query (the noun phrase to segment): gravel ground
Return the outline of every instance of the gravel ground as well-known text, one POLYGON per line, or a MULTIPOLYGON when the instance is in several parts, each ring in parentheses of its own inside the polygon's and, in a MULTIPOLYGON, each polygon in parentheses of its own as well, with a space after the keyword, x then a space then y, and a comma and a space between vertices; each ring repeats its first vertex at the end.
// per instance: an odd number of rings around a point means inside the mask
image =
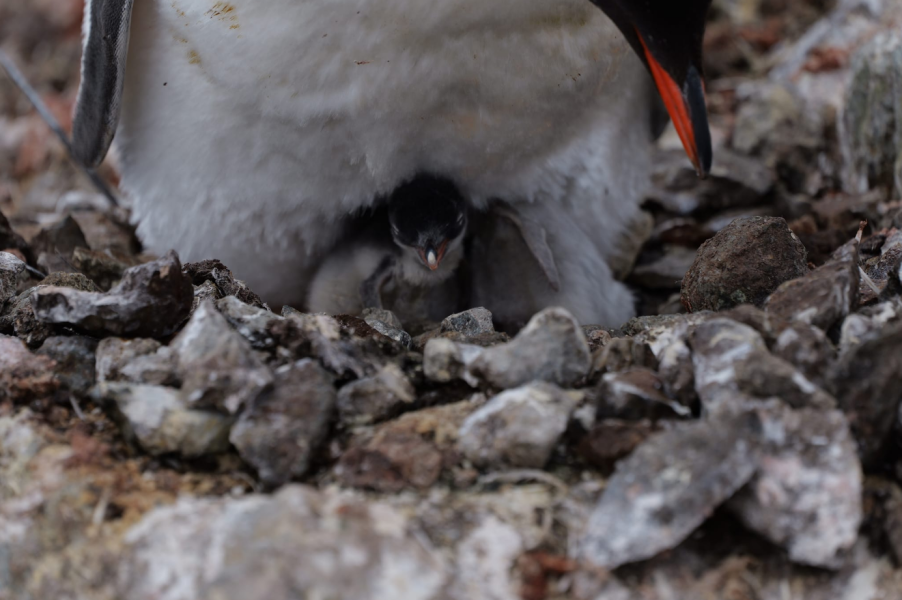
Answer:
MULTIPOLYGON (((890 0, 715 0, 707 45, 712 130, 716 159, 710 179, 696 179, 672 130, 663 135, 639 237, 645 241, 619 267, 637 294, 640 316, 614 330, 576 322, 565 310, 548 308, 514 336, 494 330, 490 312, 477 308, 426 326, 403 323, 387 310, 359 316, 306 314, 287 306, 276 313, 214 257, 197 264, 143 253, 124 208, 113 207, 69 164, 63 150, 7 79, 0 81, 0 600, 261 598, 610 600, 691 598, 868 600, 902 598, 902 75, 902 7, 890 0)), ((64 127, 68 127, 78 76, 80 0, 0 0, 0 43, 24 68, 64 127)), ((116 185, 115 155, 99 171, 116 185)))

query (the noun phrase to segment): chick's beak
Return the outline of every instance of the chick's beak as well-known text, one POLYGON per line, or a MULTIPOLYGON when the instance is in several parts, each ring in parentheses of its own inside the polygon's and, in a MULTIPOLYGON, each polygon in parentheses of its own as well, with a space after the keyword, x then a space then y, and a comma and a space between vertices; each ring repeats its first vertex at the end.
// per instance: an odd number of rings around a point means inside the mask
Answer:
POLYGON ((431 244, 423 248, 418 248, 419 255, 424 264, 432 271, 434 271, 438 269, 443 258, 448 244, 447 239, 439 244, 437 249, 431 244))

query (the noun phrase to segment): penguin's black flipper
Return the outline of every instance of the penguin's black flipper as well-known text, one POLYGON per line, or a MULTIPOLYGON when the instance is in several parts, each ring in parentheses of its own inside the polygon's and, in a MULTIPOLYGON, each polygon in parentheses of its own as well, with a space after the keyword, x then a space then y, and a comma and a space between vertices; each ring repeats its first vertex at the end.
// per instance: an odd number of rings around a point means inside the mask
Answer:
POLYGON ((129 31, 134 0, 87 0, 85 11, 85 34, 81 70, 82 76, 78 94, 73 127, 72 144, 76 158, 88 167, 96 167, 102 162, 108 151, 116 130, 120 113, 129 38, 129 31))

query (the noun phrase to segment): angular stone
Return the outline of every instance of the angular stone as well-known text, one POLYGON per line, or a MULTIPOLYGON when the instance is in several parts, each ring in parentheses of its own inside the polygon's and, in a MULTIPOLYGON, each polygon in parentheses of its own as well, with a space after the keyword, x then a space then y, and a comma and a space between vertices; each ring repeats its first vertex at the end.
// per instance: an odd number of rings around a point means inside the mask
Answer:
POLYGON ((837 353, 831 341, 821 329, 796 321, 791 323, 780 332, 771 348, 773 355, 795 366, 803 376, 819 387, 824 388, 827 376, 837 353))
POLYGON ((339 390, 337 403, 341 421, 346 424, 359 425, 382 421, 395 415, 406 406, 410 406, 416 399, 414 388, 407 377, 397 365, 388 363, 374 376, 362 378, 347 384, 339 390))
POLYGON ((743 415, 724 419, 685 423, 651 437, 626 459, 620 462, 614 475, 610 479, 583 532, 580 544, 580 558, 596 566, 612 569, 624 564, 649 558, 680 543, 720 505, 752 478, 757 465, 753 437, 757 424, 753 417, 743 415))
POLYGON ((106 338, 99 343, 96 353, 96 381, 101 382, 112 382, 116 381, 143 384, 177 386, 179 382, 176 359, 169 347, 163 346, 154 339, 136 339, 106 338))
POLYGON ((149 454, 158 455, 175 452, 187 457, 195 457, 225 451, 229 445, 229 432, 233 419, 217 412, 190 409, 182 394, 177 390, 167 387, 121 383, 98 383, 91 393, 95 400, 109 403, 122 425, 126 437, 135 441, 149 454))
POLYGON ((767 300, 766 309, 769 319, 777 322, 794 320, 816 326, 826 331, 853 311, 858 304, 858 294, 860 277, 859 272, 857 242, 854 240, 836 252, 834 258, 808 275, 782 284, 767 300))
POLYGON ((489 469, 508 468, 543 468, 559 439, 566 429, 571 413, 582 396, 575 392, 566 392, 553 385, 541 382, 502 392, 468 417, 461 427, 459 434, 459 449, 475 464, 489 469))
POLYGON ((491 312, 483 307, 478 307, 459 313, 454 314, 447 317, 441 322, 441 332, 457 332, 469 337, 474 337, 485 334, 490 334, 495 332, 491 312))
POLYGON ((243 281, 235 279, 231 271, 219 261, 214 259, 193 263, 184 264, 183 271, 193 285, 198 286, 207 281, 214 283, 220 291, 223 296, 234 296, 246 304, 260 308, 268 308, 259 296, 249 289, 243 281))
POLYGON ((705 310, 720 310, 743 304, 762 306, 769 295, 782 283, 808 274, 807 254, 803 245, 789 229, 782 218, 764 217, 739 218, 702 245, 695 261, 682 282, 682 302, 690 312, 705 310))
POLYGON ((7 252, 0 252, 0 312, 5 302, 16 295, 19 276, 25 269, 25 263, 13 255, 7 252))
POLYGON ((450 568, 442 557, 423 543, 423 534, 405 513, 388 505, 331 489, 322 492, 308 486, 290 485, 270 496, 254 495, 236 499, 184 498, 174 505, 152 510, 128 533, 116 597, 143 600, 159 599, 182 600, 205 598, 225 600, 314 598, 352 600, 388 599, 397 600, 431 600, 440 596, 451 579, 450 568), (205 561, 201 557, 220 557, 214 561, 205 561))
POLYGON ((256 469, 261 480, 268 485, 277 486, 301 476, 308 470, 312 458, 328 433, 335 407, 336 395, 331 376, 313 360, 306 359, 297 363, 282 367, 275 372, 273 389, 258 396, 241 415, 231 432, 230 439, 246 462, 256 469))
POLYGON ((25 402, 50 396, 59 388, 59 382, 54 375, 55 361, 47 357, 32 354, 21 340, 0 334, 0 400, 8 400, 14 402, 25 402))
POLYGON ((226 296, 215 302, 215 306, 226 319, 255 349, 268 349, 275 346, 275 341, 268 329, 270 323, 274 320, 279 320, 283 318, 266 309, 256 307, 242 302, 235 296, 226 296))
POLYGON ((366 308, 361 315, 362 319, 369 324, 371 320, 376 321, 380 321, 389 327, 394 329, 403 330, 404 326, 398 317, 391 310, 376 308, 366 308))
POLYGON ((820 567, 838 567, 841 563, 841 553, 851 548, 857 538, 862 515, 862 471, 845 415, 838 411, 812 409, 792 410, 778 404, 758 413, 763 425, 761 455, 758 471, 747 486, 738 492, 728 505, 746 526, 786 549, 793 561, 820 567))
POLYGON ((653 370, 637 367, 618 373, 608 373, 603 376, 598 391, 598 419, 613 418, 631 420, 649 419, 653 421, 663 418, 686 418, 692 415, 690 408, 674 401, 665 394, 665 385, 653 370))
POLYGON ((485 349, 473 358, 468 370, 474 377, 500 389, 509 389, 533 381, 546 381, 564 387, 572 386, 588 374, 591 363, 591 358, 585 336, 576 320, 565 310, 560 308, 548 308, 535 315, 524 328, 510 342, 485 349))
POLYGON ((844 354, 853 347, 871 338, 879 337, 888 326, 902 320, 902 298, 898 298, 864 308, 857 312, 848 316, 843 322, 840 332, 840 353, 844 354))
POLYGON ((56 364, 54 371, 56 378, 60 381, 61 387, 78 396, 85 396, 95 382, 95 354, 98 344, 96 340, 82 336, 57 336, 46 339, 36 354, 53 359, 56 364))
POLYGON ((109 335, 147 337, 164 337, 174 332, 189 315, 193 296, 193 289, 188 279, 182 275, 178 257, 173 251, 159 260, 127 269, 119 284, 106 293, 81 292, 66 288, 40 287, 31 296, 36 317, 43 322, 69 324, 96 335, 109 335))
POLYGON ((236 332, 210 302, 204 302, 197 309, 187 324, 169 346, 177 356, 177 370, 187 401, 192 407, 213 408, 234 414, 254 400, 260 392, 272 383, 272 375, 269 370, 254 353, 248 342, 236 332))
POLYGON ((859 454, 866 467, 874 464, 886 448, 902 398, 902 323, 896 323, 883 329, 880 334, 865 340, 844 352, 836 362, 831 374, 833 391, 841 410, 846 413, 858 444, 859 454))
POLYGON ((366 309, 364 319, 367 324, 380 334, 399 343, 406 348, 411 347, 412 339, 410 335, 400 326, 401 322, 391 311, 380 309, 366 309))

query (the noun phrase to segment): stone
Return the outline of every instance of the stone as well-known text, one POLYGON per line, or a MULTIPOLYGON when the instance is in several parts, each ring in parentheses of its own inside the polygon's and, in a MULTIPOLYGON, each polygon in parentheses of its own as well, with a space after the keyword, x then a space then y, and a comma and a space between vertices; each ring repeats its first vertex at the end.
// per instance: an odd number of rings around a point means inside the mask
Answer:
POLYGON ((548 461, 559 439, 566 429, 572 412, 581 398, 581 393, 567 392, 551 384, 540 382, 502 392, 469 416, 460 428, 459 437, 459 447, 462 453, 476 465, 489 469, 510 468, 542 468, 548 461))
POLYGON ((0 335, 0 401, 7 400, 20 403, 52 396, 59 387, 59 381, 54 375, 55 361, 48 357, 32 354, 22 341, 8 336, 0 335))
POLYGON ((83 336, 55 336, 47 339, 35 354, 48 357, 56 363, 54 370, 55 375, 64 389, 79 397, 85 396, 95 382, 95 371, 96 351, 98 344, 97 340, 83 336))
POLYGON ((240 498, 184 498, 171 506, 158 508, 146 515, 126 536, 122 561, 124 567, 115 596, 134 600, 215 598, 221 600, 313 598, 424 600, 436 599, 450 582, 450 568, 445 559, 432 550, 409 516, 385 503, 366 500, 358 496, 332 489, 321 491, 305 485, 289 485, 270 496, 255 494, 240 498), (220 557, 211 562, 204 557, 220 557))
POLYGON ((36 255, 44 253, 52 255, 58 255, 66 259, 71 258, 73 252, 77 247, 88 248, 89 245, 78 223, 71 216, 67 216, 59 222, 44 229, 32 240, 31 246, 36 255))
POLYGON ((641 444, 655 432, 655 426, 649 421, 624 421, 616 419, 607 419, 595 425, 584 437, 579 444, 578 451, 580 456, 592 465, 602 470, 603 474, 610 475, 619 461, 630 454, 641 444))
POLYGON ((441 329, 442 333, 455 332, 462 334, 467 337, 474 337, 482 335, 495 333, 491 312, 483 307, 478 307, 459 313, 454 314, 447 317, 441 322, 441 329))
POLYGON ((469 372, 469 368, 477 356, 481 355, 484 349, 479 346, 454 342, 443 338, 435 338, 428 341, 424 349, 424 361, 423 366, 425 376, 431 380, 440 383, 447 383, 457 379, 463 379, 475 388, 479 383, 469 372))
POLYGON ((412 338, 403 328, 399 319, 390 311, 382 309, 374 309, 370 308, 365 310, 364 320, 369 326, 382 335, 399 343, 406 348, 410 348, 412 344, 412 338))
POLYGON ((842 554, 855 543, 862 517, 862 471, 845 415, 839 411, 811 409, 792 410, 774 403, 768 410, 758 411, 762 424, 760 463, 755 476, 729 503, 729 507, 747 527, 786 549, 791 560, 813 566, 837 568, 842 565, 842 554))
POLYGON ((545 381, 564 387, 573 386, 588 374, 591 364, 591 357, 586 339, 578 323, 566 310, 559 308, 550 308, 537 313, 528 323, 510 342, 484 349, 473 357, 468 370, 473 377, 499 389, 507 389, 520 386, 532 381, 545 381))
POLYGON ((828 337, 821 329, 798 321, 794 321, 786 326, 777 336, 771 348, 773 355, 795 366, 802 375, 816 385, 822 388, 826 387, 827 377, 837 354, 835 347, 828 337))
POLYGON ((78 247, 72 252, 72 266, 96 283, 102 290, 107 291, 120 281, 126 269, 133 265, 134 261, 128 261, 122 257, 115 256, 110 250, 101 251, 78 247))
POLYGON ((620 462, 614 475, 610 478, 581 535, 579 557, 592 565, 609 569, 652 557, 665 550, 673 548, 685 539, 720 505, 751 479, 757 467, 754 434, 757 424, 752 416, 742 415, 737 417, 676 424, 672 429, 653 435, 627 458, 620 462))
POLYGON ((244 282, 235 278, 230 270, 219 261, 214 259, 193 263, 186 263, 183 268, 183 272, 195 286, 199 286, 208 281, 214 283, 219 290, 222 296, 234 296, 246 304, 260 308, 267 308, 266 304, 261 300, 259 296, 249 289, 244 282))
POLYGON ((648 419, 654 421, 663 418, 687 418, 692 416, 691 409, 669 398, 665 393, 665 385, 655 372, 646 368, 636 367, 617 373, 607 373, 603 375, 598 390, 598 419, 614 418, 629 420, 648 419))
POLYGON ((43 280, 42 285, 28 289, 17 296, 9 300, 6 312, 0 318, 0 331, 11 331, 33 348, 39 347, 47 338, 54 334, 57 328, 38 319, 33 308, 32 296, 35 291, 42 289, 46 286, 62 286, 82 291, 100 291, 93 283, 81 274, 65 273, 52 273, 43 280))
POLYGON ((313 360, 306 359, 277 369, 274 375, 273 388, 258 396, 241 415, 232 430, 230 439, 243 459, 257 470, 260 480, 270 486, 278 486, 305 474, 315 453, 326 438, 335 411, 336 395, 331 376, 313 360))
POLYGON ((171 342, 170 347, 177 358, 177 371, 189 406, 200 408, 213 408, 229 413, 234 414, 253 401, 261 391, 272 383, 272 373, 254 353, 249 343, 237 332, 229 324, 210 302, 204 302, 197 309, 181 332, 171 342))
POLYGON ((716 318, 699 325, 692 334, 691 343, 696 385, 704 410, 708 413, 732 412, 745 409, 745 403, 751 398, 765 399, 776 396, 791 406, 806 406, 828 408, 835 406, 835 401, 831 396, 807 379, 789 363, 770 354, 761 335, 750 327, 728 319, 716 318))
POLYGON ((44 323, 68 324, 92 334, 143 337, 165 337, 176 331, 189 314, 193 297, 193 289, 190 282, 182 273, 178 256, 171 251, 161 259, 127 269, 119 284, 106 293, 84 292, 65 288, 41 286, 32 293, 32 303, 36 317, 44 323))
POLYGON ((272 349, 275 345, 275 341, 268 328, 272 320, 281 320, 282 318, 268 310, 244 303, 235 296, 226 296, 215 302, 215 306, 231 325, 256 349, 272 349))
POLYGON ((16 296, 17 287, 20 274, 25 271, 26 264, 12 254, 5 252, 0 252, 0 312, 7 300, 16 296))
POLYGON ((803 245, 789 229, 783 219, 770 217, 751 217, 737 219, 701 246, 694 263, 683 280, 681 296, 683 303, 691 313, 707 309, 716 311, 744 304, 762 306, 769 295, 782 283, 808 274, 807 254, 803 245))
POLYGON ((132 339, 106 338, 100 341, 96 351, 96 381, 101 382, 124 382, 165 386, 178 386, 181 382, 176 372, 177 368, 176 358, 169 347, 163 346, 155 340, 140 338, 132 339))
POLYGON ((403 330, 404 326, 398 317, 390 310, 378 308, 365 308, 361 316, 362 319, 369 324, 371 320, 374 321, 380 321, 389 327, 394 329, 403 330))
POLYGON ((879 334, 862 341, 841 354, 831 372, 832 388, 840 409, 847 415, 859 449, 859 456, 866 467, 873 465, 886 449, 902 397, 902 338, 902 323, 896 323, 884 328, 879 334))
POLYGON ((854 240, 838 251, 830 261, 803 277, 784 283, 767 299, 766 309, 769 319, 777 322, 786 321, 798 321, 816 326, 823 330, 827 331, 853 311, 858 306, 859 273, 857 242, 854 240))
POLYGON ((881 299, 887 299, 892 296, 898 296, 900 289, 897 277, 898 270, 902 264, 902 245, 898 245, 866 261, 863 267, 866 277, 862 277, 859 287, 860 304, 864 305, 873 303, 881 299))
POLYGON ((896 31, 888 31, 877 35, 854 55, 852 62, 852 78, 846 92, 844 108, 840 119, 839 136, 844 161, 843 184, 851 192, 862 193, 877 187, 895 191, 896 196, 902 194, 902 105, 898 100, 902 95, 902 37, 896 31))
POLYGON ((389 363, 373 376, 362 378, 347 384, 339 390, 337 404, 341 422, 347 425, 362 425, 385 420, 392 417, 413 404, 416 398, 416 393, 409 379, 397 365, 389 363))
POLYGON ((466 418, 481 406, 486 399, 479 393, 468 400, 406 413, 395 419, 381 424, 372 429, 366 428, 351 439, 347 448, 333 470, 335 478, 345 486, 369 489, 387 493, 396 493, 406 488, 427 489, 438 480, 444 468, 451 466, 461 459, 457 444, 459 431, 466 418))
POLYGON ((222 452, 228 449, 232 419, 217 412, 191 409, 180 391, 169 387, 123 383, 99 383, 92 389, 92 396, 96 401, 105 402, 110 406, 121 423, 126 437, 134 441, 149 454, 160 455, 174 452, 189 458, 222 452))

